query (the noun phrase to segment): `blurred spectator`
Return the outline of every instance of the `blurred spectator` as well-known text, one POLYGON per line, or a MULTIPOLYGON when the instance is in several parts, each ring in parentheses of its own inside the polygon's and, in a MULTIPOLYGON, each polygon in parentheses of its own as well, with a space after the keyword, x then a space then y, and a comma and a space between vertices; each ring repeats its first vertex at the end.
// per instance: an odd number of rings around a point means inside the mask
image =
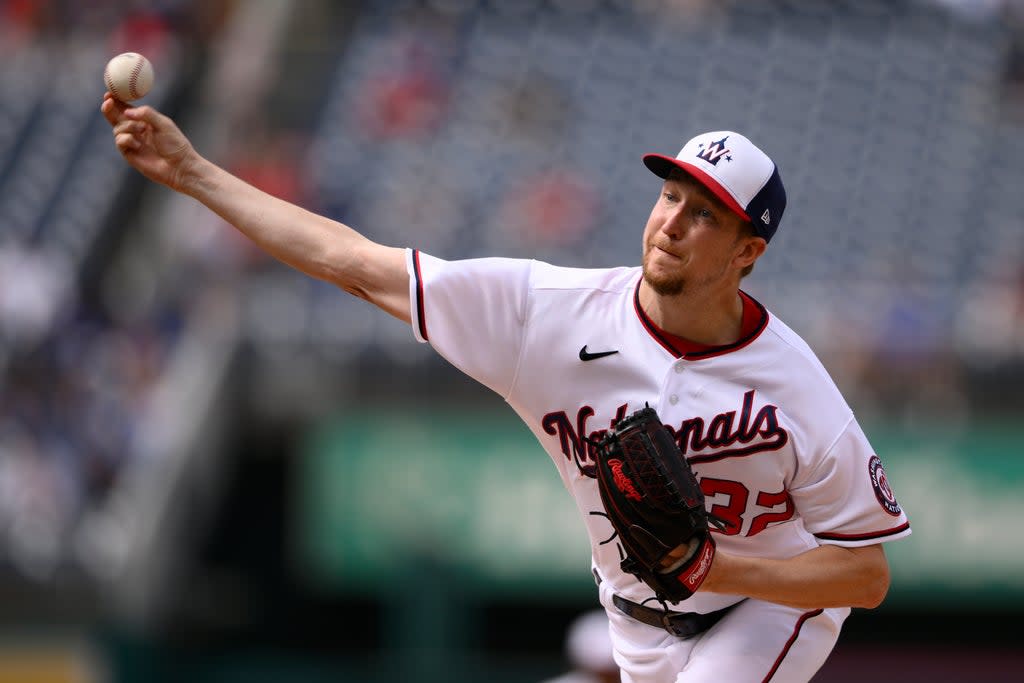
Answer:
POLYGON ((1012 259, 1007 259, 1006 264, 986 280, 977 283, 966 291, 961 302, 955 318, 954 341, 968 365, 986 367, 1011 363, 1024 364, 1024 266, 1012 259))
MULTIPOLYGON (((114 287, 100 303, 80 285, 84 265, 77 255, 91 253, 90 236, 103 232, 80 215, 61 232, 58 225, 60 213, 41 210, 24 222, 30 229, 18 231, 8 224, 0 225, 0 562, 35 581, 51 581, 61 569, 74 570, 70 540, 84 512, 101 501, 116 483, 124 465, 144 453, 138 432, 154 391, 163 377, 188 301, 170 299, 130 317, 124 311, 135 292, 114 287), (68 240, 76 241, 73 257, 65 247, 68 240)), ((98 0, 86 3, 51 0, 0 0, 0 56, 20 60, 18 68, 4 74, 5 95, 22 90, 29 108, 1 108, 0 129, 9 141, 30 138, 48 118, 28 115, 32 107, 55 109, 44 101, 51 88, 25 88, 25 83, 41 82, 52 64, 33 55, 52 44, 65 51, 80 69, 87 69, 95 57, 97 73, 108 53, 139 50, 160 64, 166 54, 165 84, 173 80, 170 53, 199 31, 209 31, 232 3, 189 0, 98 0)), ((102 164, 81 163, 93 147, 75 137, 96 113, 90 104, 87 111, 70 108, 56 130, 73 132, 54 147, 80 149, 79 155, 22 164, 15 141, 0 149, 0 188, 25 173, 54 190, 47 204, 59 206, 63 193, 84 195, 66 201, 87 206, 91 197, 76 182, 76 174, 96 173, 102 164), (18 175, 9 172, 16 162, 22 167, 18 175)), ((98 290, 110 271, 103 254, 89 266, 100 272, 98 290)), ((127 232, 136 224, 119 217, 112 230, 127 232)), ((94 82, 97 98, 103 89, 98 72, 94 82)), ((120 188, 104 186, 113 196, 120 188)), ((105 219, 98 209, 96 223, 105 219)))
POLYGON ((1024 0, 1007 3, 1004 24, 1008 30, 1008 38, 1009 44, 1006 52, 1003 79, 1004 92, 1003 97, 1003 104, 1007 117, 1014 122, 1024 121, 1024 0))
POLYGON ((592 231, 598 221, 599 195, 587 177, 569 169, 558 169, 553 171, 539 173, 528 177, 517 186, 513 186, 502 203, 494 230, 499 233, 517 237, 523 244, 529 246, 552 247, 570 245, 579 242, 592 231))
POLYGON ((84 510, 104 499, 126 463, 143 452, 136 432, 165 366, 167 354, 178 332, 172 319, 146 319, 131 327, 113 327, 100 316, 86 315, 82 310, 76 318, 63 324, 58 334, 45 336, 36 347, 13 353, 0 394, 0 545, 18 572, 37 580, 47 580, 69 560, 69 539, 84 510))
POLYGON ((522 145, 551 145, 565 135, 565 130, 573 121, 572 99, 567 94, 567 85, 535 71, 531 71, 524 75, 521 82, 500 93, 496 106, 502 117, 502 123, 516 139, 516 143, 522 145))
POLYGON ((363 83, 363 94, 359 99, 359 118, 363 132, 372 139, 383 140, 405 138, 418 138, 435 131, 446 115, 450 88, 447 80, 444 76, 436 52, 428 47, 435 42, 430 35, 400 34, 392 45, 385 46, 392 54, 391 58, 381 61, 363 83))
POLYGON ((290 202, 307 205, 308 197, 297 166, 297 159, 302 150, 303 140, 299 134, 292 131, 272 129, 264 122, 257 120, 243 124, 245 136, 231 153, 230 168, 235 174, 262 190, 290 202))
POLYGON ((13 244, 6 247, 0 247, 0 343, 6 342, 16 345, 31 345, 48 333, 72 294, 73 278, 70 264, 64 256, 56 252, 46 252, 13 244))
POLYGON ((39 0, 0 0, 0 56, 6 56, 17 51, 34 39, 50 21, 48 17, 50 13, 50 3, 39 0))
POLYGON ((171 24, 167 16, 154 10, 138 10, 128 13, 118 21, 110 39, 110 54, 117 54, 130 51, 144 54, 155 64, 160 65, 164 56, 176 40, 171 24))
POLYGON ((604 609, 594 609, 581 614, 570 624, 565 643, 565 652, 572 668, 567 672, 557 677, 545 681, 542 683, 618 683, 620 679, 620 671, 613 659, 608 620, 604 609))
POLYGON ((1016 0, 930 0, 935 4, 954 13, 958 16, 970 21, 988 21, 998 18, 1006 7, 1013 4, 1016 0))
MULTIPOLYGON (((303 137, 297 132, 272 128, 261 114, 253 114, 235 126, 234 130, 245 130, 244 135, 234 135, 225 154, 228 160, 225 164, 233 173, 260 189, 284 200, 308 207, 313 204, 297 162, 305 143, 303 137)), ((192 266, 196 266, 219 278, 273 264, 273 260, 223 221, 204 212, 198 212, 190 204, 186 209, 191 230, 177 232, 175 238, 181 243, 192 266)))

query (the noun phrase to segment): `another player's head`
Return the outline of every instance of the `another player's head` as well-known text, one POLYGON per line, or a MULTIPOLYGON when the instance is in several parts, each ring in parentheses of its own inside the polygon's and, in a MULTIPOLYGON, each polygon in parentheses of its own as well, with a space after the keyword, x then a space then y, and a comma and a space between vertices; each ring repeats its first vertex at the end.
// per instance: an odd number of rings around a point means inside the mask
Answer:
POLYGON ((575 671, 591 674, 597 681, 620 681, 619 669, 613 658, 613 650, 609 630, 608 616, 603 608, 597 608, 583 613, 576 617, 570 625, 566 639, 566 651, 575 671))
POLYGON ((644 235, 644 273, 646 282, 659 294, 672 295, 694 289, 726 286, 748 274, 777 229, 786 205, 786 195, 777 167, 771 159, 744 136, 730 131, 716 131, 701 134, 689 140, 675 158, 654 154, 645 155, 643 161, 649 169, 665 181, 659 200, 652 210, 644 235))

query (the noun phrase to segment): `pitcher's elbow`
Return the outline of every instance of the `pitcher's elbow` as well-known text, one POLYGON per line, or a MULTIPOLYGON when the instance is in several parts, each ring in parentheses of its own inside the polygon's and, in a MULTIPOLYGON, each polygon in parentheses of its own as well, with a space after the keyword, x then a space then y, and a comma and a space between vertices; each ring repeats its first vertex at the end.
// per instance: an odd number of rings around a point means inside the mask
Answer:
POLYGON ((874 572, 870 579, 864 582, 865 590, 861 604, 857 606, 869 609, 873 609, 879 607, 884 601, 889 589, 891 581, 887 566, 881 569, 881 570, 874 572))

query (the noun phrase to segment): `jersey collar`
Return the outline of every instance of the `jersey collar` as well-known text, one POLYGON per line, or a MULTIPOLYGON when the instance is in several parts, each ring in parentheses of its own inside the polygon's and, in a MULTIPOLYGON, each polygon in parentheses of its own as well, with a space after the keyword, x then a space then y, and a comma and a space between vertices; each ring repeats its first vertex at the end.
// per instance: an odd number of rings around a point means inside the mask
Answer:
POLYGON ((769 315, 766 309, 752 297, 742 290, 739 291, 743 304, 743 323, 740 337, 735 343, 719 346, 710 346, 695 343, 662 330, 649 318, 640 305, 639 292, 642 276, 637 283, 634 293, 634 308, 641 323, 650 335, 675 358, 684 358, 688 360, 698 360, 723 355, 743 348, 756 339, 767 326, 769 315))

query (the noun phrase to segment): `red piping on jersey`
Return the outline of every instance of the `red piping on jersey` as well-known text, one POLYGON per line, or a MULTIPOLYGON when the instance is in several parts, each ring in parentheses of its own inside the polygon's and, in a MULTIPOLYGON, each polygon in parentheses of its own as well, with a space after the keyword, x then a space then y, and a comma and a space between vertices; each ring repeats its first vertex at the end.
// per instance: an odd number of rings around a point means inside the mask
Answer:
POLYGON ((766 329, 769 318, 767 310, 757 301, 741 290, 739 292, 744 303, 744 323, 748 319, 747 312, 752 307, 758 315, 756 322, 749 330, 744 325, 743 334, 735 343, 720 346, 706 346, 693 344, 693 349, 679 348, 683 344, 692 344, 661 329, 649 318, 642 308, 638 297, 642 278, 637 283, 634 294, 634 307, 638 317, 649 334, 675 358, 684 358, 688 360, 699 360, 726 354, 741 349, 755 340, 766 329))
POLYGON ((793 632, 775 661, 771 669, 761 683, 767 683, 773 678, 785 657, 795 642, 801 630, 804 623, 809 619, 822 614, 824 610, 820 609, 805 613, 799 618, 794 628, 793 632))
POLYGON ((414 275, 416 282, 416 303, 417 319, 420 335, 425 340, 429 340, 425 319, 424 296, 423 283, 419 258, 420 254, 419 250, 413 249, 413 265, 414 275))
POLYGON ((815 537, 824 540, 849 541, 868 540, 891 536, 902 532, 910 528, 909 521, 897 527, 883 531, 862 533, 863 534, 850 534, 828 533, 815 534, 815 537))

